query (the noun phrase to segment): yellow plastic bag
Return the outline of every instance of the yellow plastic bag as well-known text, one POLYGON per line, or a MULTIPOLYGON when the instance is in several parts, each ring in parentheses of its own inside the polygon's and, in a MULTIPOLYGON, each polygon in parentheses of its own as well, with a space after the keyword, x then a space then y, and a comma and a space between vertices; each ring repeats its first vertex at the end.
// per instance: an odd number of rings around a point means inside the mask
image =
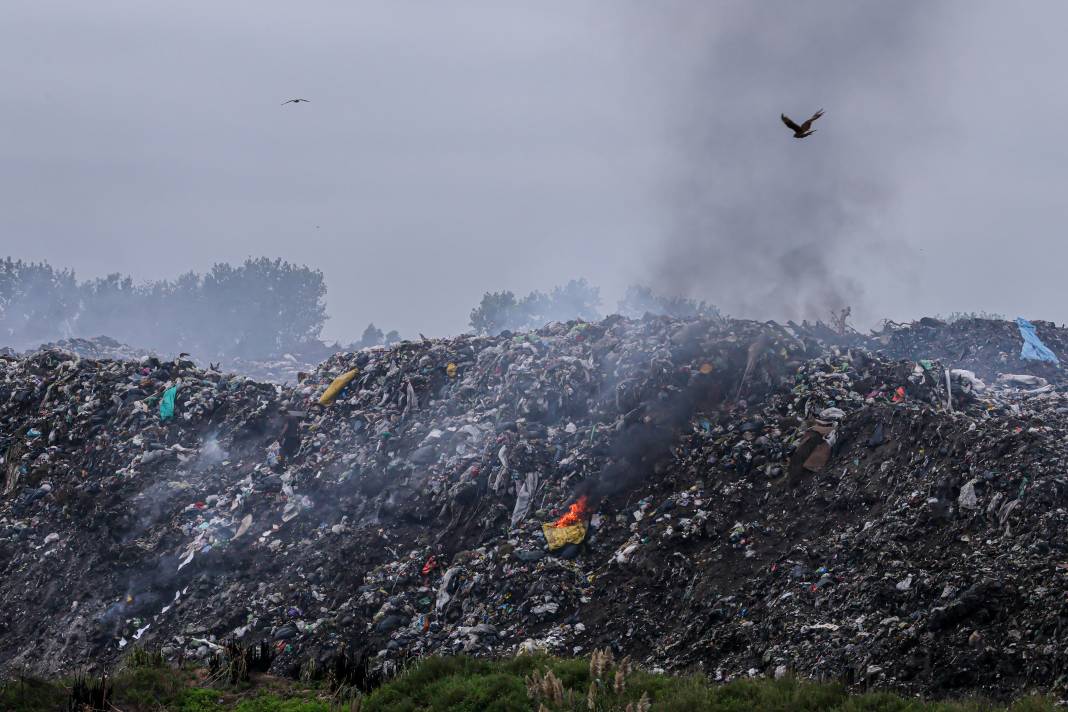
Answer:
POLYGON ((353 369, 347 372, 333 380, 333 381, 324 392, 317 403, 324 406, 331 404, 342 390, 358 375, 358 369, 353 369))
POLYGON ((447 374, 450 379, 456 377, 458 370, 458 366, 454 363, 451 362, 447 364, 446 369, 447 374))
POLYGON ((550 551, 554 551, 568 544, 580 544, 584 539, 587 532, 587 525, 584 521, 580 523, 563 527, 557 527, 550 523, 546 523, 542 525, 543 531, 545 537, 550 551))

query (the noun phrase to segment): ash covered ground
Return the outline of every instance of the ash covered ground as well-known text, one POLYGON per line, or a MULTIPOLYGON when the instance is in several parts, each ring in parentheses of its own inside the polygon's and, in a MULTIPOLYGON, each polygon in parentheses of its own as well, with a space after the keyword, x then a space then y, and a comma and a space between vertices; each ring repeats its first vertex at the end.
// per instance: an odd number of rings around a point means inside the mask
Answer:
MULTIPOLYGON (((978 693, 1003 699, 1031 689, 1068 692, 1068 610, 1064 594, 1068 565, 1068 381, 1060 364, 1021 356, 1022 332, 1013 322, 972 319, 949 324, 929 319, 864 336, 816 326, 741 321, 609 318, 596 323, 557 323, 531 333, 419 341, 331 356, 295 385, 261 382, 184 360, 88 358, 64 347, 0 357, 0 606, 0 666, 52 674, 111 664, 133 646, 160 647, 169 658, 207 659, 228 641, 269 646, 273 671, 288 674, 328 669, 342 656, 382 669, 428 654, 510 655, 538 649, 569 656, 608 646, 652 669, 699 670, 712 677, 797 674, 942 696, 978 693)), ((1068 330, 1036 321, 1036 335, 1054 354, 1068 354, 1068 330)))

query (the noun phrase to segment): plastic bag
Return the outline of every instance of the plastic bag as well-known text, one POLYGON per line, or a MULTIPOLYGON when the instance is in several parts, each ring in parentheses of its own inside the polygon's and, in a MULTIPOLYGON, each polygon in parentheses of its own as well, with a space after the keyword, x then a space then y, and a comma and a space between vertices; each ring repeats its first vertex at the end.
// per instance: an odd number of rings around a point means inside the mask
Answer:
POLYGON ((1036 334, 1034 325, 1021 317, 1017 317, 1016 322, 1024 342, 1021 351, 1021 358, 1029 360, 1039 360, 1059 364, 1057 356, 1047 347, 1043 343, 1036 334))
POLYGON ((175 385, 167 389, 163 394, 159 407, 160 417, 161 421, 165 421, 173 417, 175 412, 175 400, 178 387, 175 385))

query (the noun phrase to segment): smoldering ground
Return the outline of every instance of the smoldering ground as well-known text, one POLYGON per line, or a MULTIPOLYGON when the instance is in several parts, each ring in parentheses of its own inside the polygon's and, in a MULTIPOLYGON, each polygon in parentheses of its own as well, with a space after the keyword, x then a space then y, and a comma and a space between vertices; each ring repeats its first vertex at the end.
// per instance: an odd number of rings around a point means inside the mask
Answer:
POLYGON ((599 401, 612 400, 608 413, 623 416, 606 452, 610 462, 603 469, 590 475, 576 486, 573 498, 588 497, 592 509, 607 498, 627 493, 641 485, 674 458, 674 449, 686 435, 696 413, 704 412, 714 419, 729 417, 745 419, 746 398, 764 395, 782 373, 796 366, 795 357, 807 350, 804 342, 784 331, 772 332, 766 326, 750 323, 727 342, 721 326, 714 321, 702 320, 679 326, 671 338, 671 348, 643 354, 649 363, 644 377, 621 381, 609 379, 602 386, 599 401))

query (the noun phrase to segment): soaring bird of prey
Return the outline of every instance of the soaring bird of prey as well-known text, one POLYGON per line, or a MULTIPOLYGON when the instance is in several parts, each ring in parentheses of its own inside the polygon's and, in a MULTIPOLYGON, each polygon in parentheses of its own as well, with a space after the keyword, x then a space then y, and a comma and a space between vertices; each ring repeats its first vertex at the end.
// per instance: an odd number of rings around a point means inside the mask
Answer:
POLYGON ((794 132, 794 137, 799 139, 809 136, 816 131, 810 128, 814 121, 820 118, 824 114, 821 108, 810 118, 802 124, 800 126, 784 114, 781 115, 781 119, 786 126, 794 132))
POLYGON ((282 103, 284 105, 291 103, 310 103, 310 101, 306 99, 298 98, 294 98, 289 100, 282 103))

